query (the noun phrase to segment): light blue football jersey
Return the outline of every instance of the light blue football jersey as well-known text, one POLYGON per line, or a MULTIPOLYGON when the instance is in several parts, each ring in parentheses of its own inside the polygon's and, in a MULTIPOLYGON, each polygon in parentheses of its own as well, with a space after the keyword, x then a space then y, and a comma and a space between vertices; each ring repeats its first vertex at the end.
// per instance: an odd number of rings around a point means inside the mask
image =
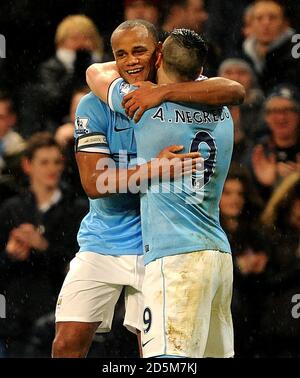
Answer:
MULTIPOLYGON (((197 168, 197 172, 183 179, 151 185, 141 197, 141 211, 144 251, 145 255, 144 260, 146 264, 161 257, 201 250, 219 250, 227 253, 231 252, 229 242, 219 222, 219 203, 223 188, 230 164, 233 146, 233 122, 229 111, 226 107, 214 108, 205 105, 197 108, 175 103, 167 102, 160 106, 146 111, 138 124, 133 126, 136 138, 138 157, 148 161, 157 156, 164 147, 175 144, 184 146, 183 153, 199 151, 203 159, 203 164, 197 168)), ((109 94, 109 104, 113 111, 122 112, 121 100, 130 88, 120 78, 112 84, 109 94)))
MULTIPOLYGON (((89 199, 89 211, 82 221, 78 234, 78 241, 81 251, 88 251, 102 254, 117 255, 139 255, 143 253, 142 242, 139 195, 129 194, 113 194, 99 199, 89 199)), ((114 161, 117 167, 122 164, 123 168, 128 167, 132 160, 136 159, 136 145, 133 131, 129 124, 127 117, 111 111, 109 107, 93 94, 89 93, 81 99, 76 111, 75 132, 76 151, 108 154, 114 161)))

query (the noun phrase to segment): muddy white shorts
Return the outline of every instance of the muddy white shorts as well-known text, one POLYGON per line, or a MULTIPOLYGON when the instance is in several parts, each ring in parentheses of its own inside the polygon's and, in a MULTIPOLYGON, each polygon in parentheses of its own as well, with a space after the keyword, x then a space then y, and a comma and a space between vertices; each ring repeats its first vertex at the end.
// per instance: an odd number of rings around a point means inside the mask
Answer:
POLYGON ((143 297, 141 292, 144 273, 143 257, 134 255, 114 256, 106 255, 90 252, 79 252, 71 262, 69 271, 66 277, 59 295, 57 303, 55 316, 57 322, 75 321, 80 322, 102 322, 96 331, 102 333, 110 331, 114 313, 114 309, 124 286, 125 288, 125 312, 124 325, 131 331, 136 333, 136 329, 141 330, 142 326, 143 297))
POLYGON ((231 308, 233 273, 232 258, 231 254, 214 251, 201 251, 170 256, 155 260, 146 266, 143 290, 145 306, 143 316, 144 328, 142 335, 143 357, 153 357, 161 355, 170 355, 194 358, 210 357, 221 358, 234 356, 233 337, 233 329, 231 313, 231 308))

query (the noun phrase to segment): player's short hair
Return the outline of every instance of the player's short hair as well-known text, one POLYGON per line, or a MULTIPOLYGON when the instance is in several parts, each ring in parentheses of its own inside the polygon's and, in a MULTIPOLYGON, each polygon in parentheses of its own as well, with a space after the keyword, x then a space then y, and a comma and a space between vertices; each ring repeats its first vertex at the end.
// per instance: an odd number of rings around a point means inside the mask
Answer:
POLYGON ((55 43, 57 47, 63 43, 70 33, 74 31, 78 31, 89 36, 92 41, 94 46, 94 50, 98 52, 102 57, 103 53, 103 41, 95 24, 90 18, 84 15, 79 14, 77 15, 70 15, 66 17, 61 21, 57 27, 55 37, 55 43))
POLYGON ((204 64, 208 50, 207 44, 201 36, 192 30, 181 28, 183 29, 174 29, 164 43, 162 48, 163 58, 163 66, 165 71, 173 74, 177 77, 184 81, 195 80, 198 76, 204 64))
POLYGON ((115 33, 120 31, 123 30, 132 29, 136 27, 145 27, 149 33, 152 37, 156 44, 159 40, 159 36, 157 30, 153 24, 145 20, 140 19, 137 19, 133 20, 129 20, 125 21, 118 26, 113 32, 111 36, 111 42, 115 33))
POLYGON ((24 153, 24 157, 31 161, 34 157, 36 151, 42 148, 49 147, 56 147, 62 154, 62 150, 60 146, 56 141, 53 135, 49 132, 38 132, 34 134, 27 140, 26 145, 26 147, 24 153))

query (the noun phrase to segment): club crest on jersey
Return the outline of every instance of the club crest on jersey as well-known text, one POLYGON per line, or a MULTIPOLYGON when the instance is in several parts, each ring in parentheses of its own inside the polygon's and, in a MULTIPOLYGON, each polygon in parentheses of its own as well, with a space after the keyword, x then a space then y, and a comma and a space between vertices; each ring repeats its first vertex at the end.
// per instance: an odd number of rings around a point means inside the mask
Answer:
POLYGON ((75 131, 77 135, 86 134, 88 133, 88 129, 87 127, 89 122, 89 118, 85 118, 77 117, 75 121, 75 131))
POLYGON ((129 93, 130 91, 130 84, 126 83, 127 82, 122 82, 120 86, 120 93, 125 95, 129 93))

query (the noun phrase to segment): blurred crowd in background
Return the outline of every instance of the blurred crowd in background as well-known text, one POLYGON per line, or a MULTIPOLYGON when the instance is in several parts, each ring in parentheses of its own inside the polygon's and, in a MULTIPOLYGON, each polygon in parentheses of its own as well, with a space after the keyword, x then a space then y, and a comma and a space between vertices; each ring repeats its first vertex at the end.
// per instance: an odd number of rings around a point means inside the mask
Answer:
MULTIPOLYGON (((73 151, 73 126, 76 107, 82 96, 89 92, 85 80, 85 70, 92 63, 113 60, 108 38, 115 27, 125 19, 144 18, 156 25, 163 40, 169 31, 177 27, 187 27, 203 34, 209 46, 209 53, 204 72, 208 76, 220 76, 239 81, 246 88, 246 99, 242 105, 231 107, 235 131, 232 165, 224 189, 220 207, 221 223, 231 242, 235 270, 232 309, 235 333, 236 357, 300 357, 300 312, 294 311, 295 295, 300 293, 300 48, 293 36, 299 33, 300 1, 246 0, 121 0, 101 1, 97 0, 47 1, 21 0, 14 2, 8 0, 0 3, 0 33, 6 37, 6 59, 0 59, 0 293, 6 297, 6 319, 0 319, 0 357, 49 357, 54 333, 54 314, 55 302, 70 261, 78 249, 76 235, 81 220, 88 210, 88 202, 81 186, 73 151)), ((96 335, 89 357, 137 357, 137 340, 122 327, 123 305, 122 297, 118 303, 113 330, 109 335, 96 335)))

